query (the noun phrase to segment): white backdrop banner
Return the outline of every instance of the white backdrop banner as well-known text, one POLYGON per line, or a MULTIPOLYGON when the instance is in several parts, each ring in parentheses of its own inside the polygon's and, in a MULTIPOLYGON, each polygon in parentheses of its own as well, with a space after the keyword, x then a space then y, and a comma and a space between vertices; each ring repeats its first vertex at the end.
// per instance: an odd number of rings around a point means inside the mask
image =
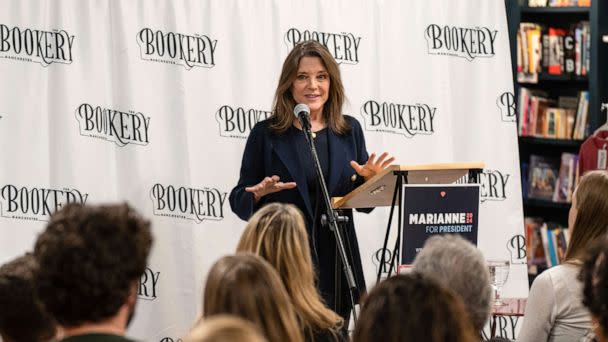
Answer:
MULTIPOLYGON (((503 0, 309 0, 112 1, 108 0, 1 0, 0 7, 0 259, 2 263, 29 250, 52 212, 68 202, 98 203, 127 201, 152 220, 156 240, 146 274, 142 276, 137 314, 128 334, 145 341, 175 341, 185 334, 201 310, 203 284, 211 264, 221 256, 233 252, 245 224, 231 212, 226 196, 236 183, 245 142, 253 124, 269 116, 282 62, 295 43, 312 39, 322 42, 339 62, 349 102, 343 110, 358 119, 363 126, 369 152, 390 151, 401 165, 449 162, 486 162, 482 178, 478 245, 487 258, 507 258, 514 264, 503 294, 508 297, 526 297, 528 290, 509 40, 503 0)), ((388 259, 379 260, 389 211, 384 208, 355 217, 367 284, 372 287, 379 269, 386 273, 388 259)), ((500 321, 499 333, 512 339, 518 321, 500 321)))

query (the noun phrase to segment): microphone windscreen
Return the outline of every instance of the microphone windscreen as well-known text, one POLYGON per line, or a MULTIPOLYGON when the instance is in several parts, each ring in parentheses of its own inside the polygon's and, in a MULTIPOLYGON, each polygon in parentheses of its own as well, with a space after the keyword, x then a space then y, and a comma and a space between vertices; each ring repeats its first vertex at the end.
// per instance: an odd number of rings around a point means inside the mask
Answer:
POLYGON ((301 104, 297 104, 294 108, 294 115, 298 118, 300 113, 304 112, 308 115, 310 115, 310 111, 309 107, 305 104, 299 103, 301 104))

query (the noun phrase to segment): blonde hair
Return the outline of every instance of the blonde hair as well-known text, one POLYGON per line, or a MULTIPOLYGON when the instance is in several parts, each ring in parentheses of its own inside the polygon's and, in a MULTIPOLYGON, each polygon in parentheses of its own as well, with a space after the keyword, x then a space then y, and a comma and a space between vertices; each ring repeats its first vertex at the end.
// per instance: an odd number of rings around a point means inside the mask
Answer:
POLYGON ((337 134, 343 135, 349 132, 350 127, 342 115, 342 109, 345 99, 345 93, 340 74, 340 70, 337 63, 326 47, 315 41, 306 41, 296 45, 286 58, 283 64, 282 69, 277 88, 275 92, 273 113, 270 126, 272 130, 278 133, 283 133, 293 125, 294 116, 293 111, 296 103, 291 90, 293 82, 296 78, 300 60, 304 57, 318 57, 327 71, 330 81, 328 98, 323 107, 323 117, 329 128, 337 134))
POLYGON ((192 329, 188 335, 184 338, 184 342, 268 342, 261 334, 254 324, 238 317, 229 315, 217 315, 207 319, 201 319, 192 329))
POLYGON ((582 259, 584 253, 591 243, 608 231, 608 171, 597 170, 586 173, 581 179, 575 193, 577 205, 577 215, 573 227, 570 227, 571 233, 571 237, 565 258, 566 261, 572 261, 578 259, 582 259))
POLYGON ((258 256, 246 253, 222 257, 212 267, 209 273, 204 291, 203 319, 218 314, 232 314, 248 320, 255 324, 265 335, 270 342, 280 342, 287 341, 302 342, 303 338, 298 326, 296 315, 293 306, 279 277, 271 265, 258 256))
POLYGON ((296 207, 290 204, 271 203, 258 210, 250 219, 241 238, 237 247, 237 252, 249 252, 259 255, 270 263, 277 271, 289 293, 297 314, 304 330, 309 336, 313 331, 328 330, 336 332, 342 326, 342 318, 324 304, 315 286, 315 278, 309 244, 308 236, 302 214, 296 207))

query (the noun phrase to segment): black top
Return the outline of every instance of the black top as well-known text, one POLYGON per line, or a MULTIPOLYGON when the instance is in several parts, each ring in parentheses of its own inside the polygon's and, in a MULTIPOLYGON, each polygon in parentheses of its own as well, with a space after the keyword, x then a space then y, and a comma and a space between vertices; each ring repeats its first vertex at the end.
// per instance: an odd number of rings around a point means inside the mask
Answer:
MULTIPOLYGON (((317 181, 316 173, 311 151, 305 136, 304 132, 292 126, 292 129, 296 131, 296 142, 300 147, 301 153, 298 153, 299 164, 303 169, 305 176, 310 197, 312 200, 313 211, 320 200, 322 202, 321 197, 317 196, 321 194, 317 181)), ((325 128, 314 133, 313 138, 314 144, 322 171, 323 177, 326 181, 329 177, 329 150, 327 128, 325 128)))

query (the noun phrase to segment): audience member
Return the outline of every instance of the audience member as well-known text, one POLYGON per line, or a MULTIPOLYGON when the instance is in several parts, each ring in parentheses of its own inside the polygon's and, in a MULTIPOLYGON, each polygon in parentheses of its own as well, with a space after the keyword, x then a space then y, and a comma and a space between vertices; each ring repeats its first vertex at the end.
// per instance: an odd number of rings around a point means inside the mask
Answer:
POLYGON ((255 324, 270 342, 302 342, 303 338, 297 322, 297 318, 294 308, 276 271, 264 260, 258 256, 248 253, 223 257, 214 264, 209 273, 204 291, 203 314, 204 319, 219 314, 231 314, 248 320, 255 324))
POLYGON ((414 262, 414 271, 435 280, 442 286, 451 290, 460 297, 464 304, 466 310, 475 330, 481 332, 490 314, 492 297, 492 290, 489 278, 489 274, 483 254, 471 243, 457 235, 440 235, 429 238, 423 248, 418 254, 414 262))
POLYGON ((241 238, 237 248, 237 252, 250 252, 260 256, 270 263, 277 271, 293 303, 305 336, 306 341, 335 341, 344 340, 345 336, 341 335, 340 329, 343 324, 341 318, 324 304, 315 285, 315 277, 309 244, 309 239, 302 214, 296 207, 290 204, 274 203, 265 206, 252 216, 241 238))
POLYGON ((467 342, 480 341, 474 331, 461 300, 450 291, 442 287, 433 280, 416 273, 404 275, 396 275, 381 282, 375 286, 363 302, 359 319, 356 325, 352 342, 369 342, 373 341, 394 342, 417 342, 421 341, 430 342, 467 342))
POLYGON ((569 232, 571 237, 566 253, 564 262, 560 265, 551 268, 540 274, 533 282, 528 299, 523 323, 517 342, 531 342, 550 341, 555 342, 578 341, 591 330, 591 317, 588 310, 582 305, 582 283, 576 279, 582 264, 582 258, 592 242, 605 234, 608 230, 608 171, 592 171, 583 176, 573 195, 569 218, 569 232))
POLYGON ((267 342, 255 326, 250 322, 235 316, 225 315, 217 315, 209 318, 200 320, 199 322, 183 340, 185 342, 267 342))
POLYGON ((593 246, 585 258, 579 278, 583 283, 583 303, 591 313, 593 325, 593 333, 597 342, 606 342, 608 329, 608 237, 603 237, 593 246))
POLYGON ((40 267, 35 278, 38 295, 49 312, 63 329, 65 336, 64 342, 91 341, 131 341, 124 337, 126 328, 133 315, 137 296, 138 282, 145 269, 152 242, 149 222, 143 219, 129 205, 86 206, 75 204, 69 204, 53 214, 45 230, 38 238, 35 244, 34 255, 40 267))
POLYGON ((36 342, 49 341, 55 337, 56 333, 55 322, 43 307, 34 292, 34 275, 37 269, 37 264, 32 255, 28 253, 9 262, 0 267, 0 335, 3 342, 36 342))

